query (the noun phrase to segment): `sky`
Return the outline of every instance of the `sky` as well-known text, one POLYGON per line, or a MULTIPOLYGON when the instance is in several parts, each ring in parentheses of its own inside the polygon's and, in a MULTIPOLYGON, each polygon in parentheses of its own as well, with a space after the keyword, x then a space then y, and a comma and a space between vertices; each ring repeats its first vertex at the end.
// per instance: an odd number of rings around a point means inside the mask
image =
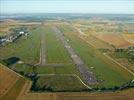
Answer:
POLYGON ((0 13, 101 13, 118 14, 134 14, 134 0, 0 0, 0 13))

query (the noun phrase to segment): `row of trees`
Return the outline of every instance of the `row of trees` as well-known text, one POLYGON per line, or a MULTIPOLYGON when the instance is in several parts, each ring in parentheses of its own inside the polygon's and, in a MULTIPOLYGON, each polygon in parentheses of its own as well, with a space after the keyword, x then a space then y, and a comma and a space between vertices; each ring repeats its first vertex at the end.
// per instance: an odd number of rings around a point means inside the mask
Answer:
POLYGON ((127 89, 132 88, 134 88, 134 80, 128 82, 127 83, 120 86, 116 86, 107 88, 106 87, 98 88, 100 87, 93 88, 93 91, 115 91, 127 89))

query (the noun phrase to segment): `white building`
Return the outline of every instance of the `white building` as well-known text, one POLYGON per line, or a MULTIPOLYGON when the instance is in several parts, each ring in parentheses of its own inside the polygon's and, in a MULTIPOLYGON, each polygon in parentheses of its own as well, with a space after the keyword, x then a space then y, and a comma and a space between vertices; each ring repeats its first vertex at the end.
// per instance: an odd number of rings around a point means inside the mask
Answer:
POLYGON ((21 31, 18 33, 23 35, 24 33, 24 31, 21 31))

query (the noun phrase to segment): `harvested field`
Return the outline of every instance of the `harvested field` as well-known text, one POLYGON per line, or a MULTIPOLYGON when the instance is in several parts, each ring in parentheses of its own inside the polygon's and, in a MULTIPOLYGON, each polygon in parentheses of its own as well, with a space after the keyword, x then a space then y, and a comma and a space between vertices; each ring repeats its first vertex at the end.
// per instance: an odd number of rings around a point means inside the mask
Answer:
POLYGON ((17 76, 17 75, 13 73, 2 65, 0 65, 0 96, 4 95, 17 81, 18 79, 19 81, 19 76, 17 76), (6 84, 5 85, 5 83, 6 83, 6 84))
POLYGON ((134 46, 134 34, 130 33, 132 34, 122 34, 123 38, 127 41, 131 43, 133 43, 134 46))
POLYGON ((113 93, 95 93, 79 92, 80 93, 76 92, 67 92, 51 93, 29 93, 25 95, 20 99, 18 100, 133 100, 134 96, 133 94, 134 90, 134 89, 129 89, 131 90, 127 90, 113 93))
MULTIPOLYGON (((128 91, 124 91, 117 93, 70 93, 72 94, 66 93, 60 93, 62 94, 58 93, 60 94, 57 93, 56 98, 57 96, 56 100, 64 100, 62 99, 67 100, 118 100, 116 99, 123 100, 132 100, 134 96, 133 95, 133 94, 129 92, 129 89, 128 91), (130 94, 127 94, 128 93, 130 94)), ((134 91, 134 90, 130 90, 130 91, 134 91)))
POLYGON ((7 93, 3 96, 1 100, 13 100, 17 99, 17 98, 23 87, 25 83, 25 79, 21 78, 14 84, 15 85, 10 88, 12 89, 9 89, 7 93))
POLYGON ((116 47, 121 47, 125 45, 126 46, 132 45, 131 44, 131 43, 125 40, 121 35, 117 34, 111 34, 113 33, 109 34, 97 34, 96 37, 103 41, 104 41, 110 44, 110 45, 114 45, 116 47))
POLYGON ((0 23, 0 25, 3 25, 1 26, 6 25, 14 25, 18 24, 19 21, 14 20, 10 19, 4 19, 6 20, 2 20, 0 23))
POLYGON ((12 100, 15 100, 19 94, 22 88, 25 83, 25 79, 18 74, 12 71, 4 66, 0 64, 0 80, 1 78, 0 83, 0 91, 1 89, 0 94, 0 96, 1 100, 10 100, 8 99, 12 100))

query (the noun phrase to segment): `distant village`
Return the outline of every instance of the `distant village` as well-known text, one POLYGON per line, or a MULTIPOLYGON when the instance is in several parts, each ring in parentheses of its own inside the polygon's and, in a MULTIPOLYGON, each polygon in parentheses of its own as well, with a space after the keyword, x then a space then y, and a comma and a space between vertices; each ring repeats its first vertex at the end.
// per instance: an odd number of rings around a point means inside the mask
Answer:
POLYGON ((14 28, 10 29, 10 31, 8 32, 11 32, 6 35, 7 36, 1 36, 0 39, 0 46, 3 46, 9 43, 10 43, 14 42, 22 36, 26 36, 27 38, 28 34, 28 29, 25 27, 20 27, 18 28, 14 28))

